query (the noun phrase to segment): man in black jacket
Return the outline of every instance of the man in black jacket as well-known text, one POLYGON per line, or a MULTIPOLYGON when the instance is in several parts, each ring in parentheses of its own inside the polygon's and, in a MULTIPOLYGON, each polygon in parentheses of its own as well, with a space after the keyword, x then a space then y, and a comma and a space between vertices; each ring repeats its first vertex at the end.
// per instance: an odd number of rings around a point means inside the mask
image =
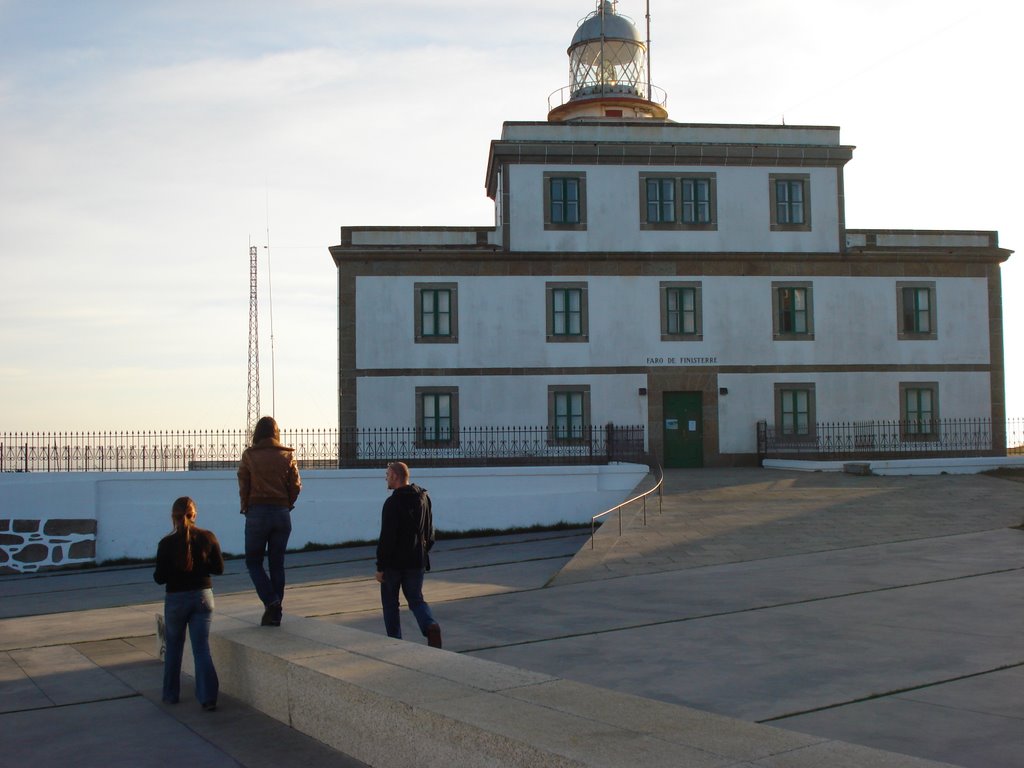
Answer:
POLYGON ((383 505, 381 527, 376 556, 376 579, 380 584, 383 615, 387 636, 400 639, 402 638, 399 606, 399 589, 401 589, 422 633, 432 647, 441 648, 441 631, 422 593, 425 572, 430 570, 429 551, 435 542, 430 499, 425 489, 410 483, 409 467, 402 462, 390 462, 386 471, 387 487, 393 491, 383 505))

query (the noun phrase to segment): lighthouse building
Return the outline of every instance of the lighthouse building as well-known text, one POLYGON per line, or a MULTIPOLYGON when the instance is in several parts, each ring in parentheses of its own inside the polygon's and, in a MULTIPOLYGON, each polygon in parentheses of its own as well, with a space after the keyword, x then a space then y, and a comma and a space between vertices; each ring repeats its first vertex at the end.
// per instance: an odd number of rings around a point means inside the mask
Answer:
POLYGON ((1009 255, 992 231, 852 230, 846 227, 843 173, 855 147, 841 143, 839 127, 687 124, 669 120, 664 92, 647 82, 646 44, 633 23, 606 0, 580 23, 568 49, 571 84, 551 95, 546 121, 506 122, 487 154, 486 193, 495 203, 493 227, 342 227, 340 243, 329 248, 338 272, 339 342, 339 420, 343 430, 414 429, 417 449, 453 449, 466 429, 523 425, 547 428, 549 444, 576 442, 593 427, 641 425, 644 447, 666 466, 715 466, 755 463, 767 436, 801 455, 831 452, 832 425, 845 425, 843 449, 870 452, 889 442, 942 448, 943 431, 962 420, 988 431, 980 452, 1006 451, 1000 265, 1009 255))

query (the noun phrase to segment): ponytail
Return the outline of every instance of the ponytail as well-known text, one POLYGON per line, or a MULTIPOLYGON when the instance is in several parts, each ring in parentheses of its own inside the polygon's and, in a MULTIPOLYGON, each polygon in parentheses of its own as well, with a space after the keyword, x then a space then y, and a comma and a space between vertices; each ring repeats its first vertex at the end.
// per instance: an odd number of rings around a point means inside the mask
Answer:
POLYGON ((172 520, 174 527, 174 532, 181 535, 181 543, 177 558, 177 564, 180 569, 186 572, 192 572, 194 565, 191 543, 195 517, 197 512, 195 502, 189 497, 179 497, 172 506, 172 520))

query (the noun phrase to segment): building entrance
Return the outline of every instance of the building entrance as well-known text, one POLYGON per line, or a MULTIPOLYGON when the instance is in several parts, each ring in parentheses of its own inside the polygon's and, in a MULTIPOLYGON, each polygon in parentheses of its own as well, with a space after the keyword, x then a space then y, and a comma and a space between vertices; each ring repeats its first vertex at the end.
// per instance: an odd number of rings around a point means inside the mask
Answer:
POLYGON ((703 466, 703 445, 702 392, 698 391, 688 392, 663 392, 663 430, 664 462, 666 468, 694 468, 703 466))

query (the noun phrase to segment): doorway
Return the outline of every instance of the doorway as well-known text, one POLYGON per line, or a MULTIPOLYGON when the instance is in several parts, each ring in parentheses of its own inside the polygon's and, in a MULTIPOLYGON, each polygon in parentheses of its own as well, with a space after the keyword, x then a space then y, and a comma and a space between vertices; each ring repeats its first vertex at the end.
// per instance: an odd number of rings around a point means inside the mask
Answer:
POLYGON ((664 463, 666 468, 695 468, 703 466, 703 430, 702 407, 703 393, 699 391, 663 392, 663 429, 664 463))

